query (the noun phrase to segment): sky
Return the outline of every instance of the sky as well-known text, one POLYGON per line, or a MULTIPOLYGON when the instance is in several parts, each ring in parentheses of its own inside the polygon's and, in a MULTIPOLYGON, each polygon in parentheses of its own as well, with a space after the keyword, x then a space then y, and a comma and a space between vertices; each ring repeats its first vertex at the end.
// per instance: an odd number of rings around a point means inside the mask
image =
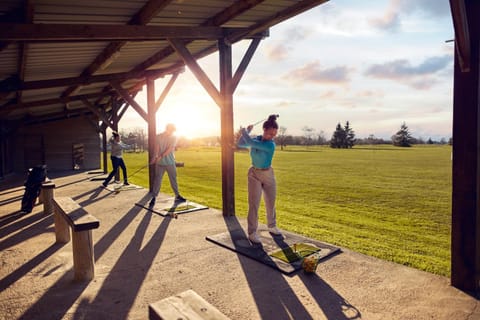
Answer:
MULTIPOLYGON (((347 120, 358 138, 374 137, 388 139, 405 123, 414 137, 437 140, 450 138, 452 134, 453 90, 454 32, 448 0, 332 0, 272 27, 269 36, 262 40, 234 94, 233 100, 234 130, 267 118, 269 114, 279 114, 278 124, 285 128, 287 135, 304 135, 304 128, 313 129, 314 133, 330 139, 338 123, 345 125, 347 120)), ((220 109, 188 69, 179 76, 157 114, 157 132, 163 131, 165 124, 171 122, 177 125, 177 135, 190 138, 220 135, 220 109)), ((218 54, 213 54, 197 61, 219 90, 218 54)), ((120 123, 120 129, 147 128, 145 122, 130 108, 120 123)), ((243 41, 232 45, 234 73, 248 46, 249 41, 243 41)), ((169 76, 156 81, 156 94, 159 95, 169 80, 169 76)), ((146 107, 146 89, 135 98, 139 104, 146 107)), ((261 124, 254 128, 253 133, 261 134, 261 124)))

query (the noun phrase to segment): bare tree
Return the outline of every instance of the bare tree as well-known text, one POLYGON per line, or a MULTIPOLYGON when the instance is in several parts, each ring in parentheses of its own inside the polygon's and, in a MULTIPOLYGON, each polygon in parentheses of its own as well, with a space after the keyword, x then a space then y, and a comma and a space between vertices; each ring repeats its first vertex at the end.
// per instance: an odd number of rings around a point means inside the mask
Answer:
POLYGON ((305 139, 304 144, 308 146, 313 144, 313 137, 315 133, 315 131, 313 128, 306 126, 305 125, 302 129, 302 130, 304 134, 305 139))
POLYGON ((281 150, 283 150, 286 145, 287 136, 286 135, 287 128, 282 126, 281 125, 279 129, 279 133, 277 136, 275 140, 281 146, 281 150))

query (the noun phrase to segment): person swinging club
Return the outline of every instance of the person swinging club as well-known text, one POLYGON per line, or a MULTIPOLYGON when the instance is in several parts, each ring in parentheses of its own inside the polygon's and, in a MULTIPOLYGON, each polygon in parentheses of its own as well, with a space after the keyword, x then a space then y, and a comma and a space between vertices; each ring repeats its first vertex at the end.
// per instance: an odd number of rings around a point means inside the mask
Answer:
POLYGON ((268 231, 275 236, 283 235, 276 225, 276 211, 275 207, 276 193, 276 183, 274 171, 271 165, 276 145, 273 140, 277 134, 278 129, 278 125, 276 121, 278 115, 270 115, 267 120, 263 123, 263 135, 257 136, 253 138, 249 135, 255 125, 250 125, 246 128, 241 128, 241 134, 237 143, 238 147, 250 149, 250 154, 252 165, 248 171, 248 202, 249 206, 247 219, 248 227, 248 239, 255 244, 260 244, 261 242, 257 232, 258 224, 258 211, 262 194, 263 193, 266 211, 268 231))

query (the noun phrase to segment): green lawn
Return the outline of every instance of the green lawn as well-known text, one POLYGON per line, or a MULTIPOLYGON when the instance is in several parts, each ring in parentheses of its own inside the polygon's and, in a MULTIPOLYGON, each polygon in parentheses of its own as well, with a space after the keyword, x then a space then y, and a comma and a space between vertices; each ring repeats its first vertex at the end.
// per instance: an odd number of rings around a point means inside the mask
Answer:
MULTIPOLYGON (((383 145, 379 146, 357 146, 348 150, 325 147, 288 147, 282 151, 278 147, 273 162, 278 183, 277 206, 278 226, 283 229, 369 255, 445 276, 450 276, 451 171, 451 147, 426 145, 402 148, 383 145)), ((191 200, 221 210, 221 156, 219 148, 187 148, 176 151, 177 161, 185 163, 185 167, 178 168, 178 178, 181 194, 191 200)), ((244 218, 248 212, 246 174, 250 160, 248 152, 236 152, 235 157, 235 188, 236 214, 244 218)), ((147 153, 126 153, 125 159, 130 175, 145 165, 147 160, 147 153)), ((147 168, 132 175, 130 182, 148 187, 147 168)), ((161 192, 172 194, 172 192, 165 176, 161 192)), ((263 202, 260 214, 261 222, 265 223, 263 202)))

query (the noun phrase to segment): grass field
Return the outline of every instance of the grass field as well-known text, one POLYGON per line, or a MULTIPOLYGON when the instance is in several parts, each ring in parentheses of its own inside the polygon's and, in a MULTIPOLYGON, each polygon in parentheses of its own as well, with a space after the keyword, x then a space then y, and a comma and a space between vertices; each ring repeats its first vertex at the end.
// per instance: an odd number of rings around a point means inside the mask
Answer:
MULTIPOLYGON (((273 161, 278 186, 277 199, 277 220, 280 228, 386 260, 445 276, 450 276, 451 177, 451 147, 426 145, 403 148, 384 145, 380 146, 356 146, 352 149, 332 149, 328 147, 288 147, 282 151, 278 148, 273 161)), ((184 197, 213 208, 221 209, 222 204, 221 189, 221 156, 219 148, 189 148, 176 151, 177 161, 185 163, 185 167, 178 168, 178 180, 181 193, 184 197)), ((235 188, 236 214, 244 218, 248 212, 246 174, 250 162, 248 152, 236 152, 235 157, 235 188)), ((126 153, 125 159, 130 175, 145 165, 148 153, 126 153)), ((147 168, 132 175, 130 182, 148 187, 147 168)), ((161 192, 172 194, 172 192, 165 176, 161 192)), ((261 222, 265 223, 265 213, 262 201, 261 222)))

